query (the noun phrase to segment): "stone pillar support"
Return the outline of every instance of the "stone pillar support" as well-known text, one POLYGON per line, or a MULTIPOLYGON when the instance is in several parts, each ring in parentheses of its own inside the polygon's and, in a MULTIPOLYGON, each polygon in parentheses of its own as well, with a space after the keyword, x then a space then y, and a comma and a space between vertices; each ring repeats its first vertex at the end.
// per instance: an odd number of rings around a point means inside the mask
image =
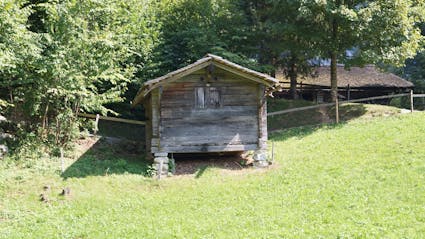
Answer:
POLYGON ((258 149, 260 150, 255 151, 253 157, 254 163, 253 161, 253 166, 256 168, 262 168, 267 167, 269 166, 269 162, 267 156, 267 150, 263 149, 258 149))
POLYGON ((153 168, 154 168, 156 172, 156 177, 157 175, 159 179, 162 177, 168 177, 169 163, 168 153, 161 152, 159 153, 154 153, 154 159, 153 168))

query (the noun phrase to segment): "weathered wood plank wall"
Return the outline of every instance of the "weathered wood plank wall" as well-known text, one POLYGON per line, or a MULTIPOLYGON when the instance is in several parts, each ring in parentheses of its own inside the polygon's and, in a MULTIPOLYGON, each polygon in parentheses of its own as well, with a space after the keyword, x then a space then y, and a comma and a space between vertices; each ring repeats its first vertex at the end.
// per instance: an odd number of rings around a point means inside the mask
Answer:
POLYGON ((263 127, 259 127, 259 116, 263 120, 261 114, 265 112, 265 103, 259 102, 260 84, 223 71, 214 75, 218 79, 209 79, 207 84, 205 74, 194 73, 176 81, 165 85, 160 89, 156 89, 151 92, 152 106, 152 152, 202 152, 258 150, 260 134, 262 139, 267 136, 263 127), (210 94, 209 98, 215 102, 207 102, 205 106, 201 106, 197 99, 200 95, 207 98, 206 94, 210 94), (213 89, 204 93, 200 93, 202 87, 213 89))

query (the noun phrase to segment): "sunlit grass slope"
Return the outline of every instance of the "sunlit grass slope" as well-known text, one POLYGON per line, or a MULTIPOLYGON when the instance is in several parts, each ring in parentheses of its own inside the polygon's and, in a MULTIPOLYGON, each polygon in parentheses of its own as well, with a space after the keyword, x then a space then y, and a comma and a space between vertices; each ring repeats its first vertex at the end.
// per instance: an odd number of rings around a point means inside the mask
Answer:
POLYGON ((102 175, 97 174, 63 179, 57 169, 58 162, 53 159, 25 167, 9 162, 0 162, 0 238, 425 238, 425 113, 417 113, 363 121, 356 121, 334 126, 297 128, 271 135, 275 148, 275 165, 269 170, 246 170, 245 174, 224 172, 220 169, 209 168, 198 178, 187 176, 170 178, 159 182, 134 172, 102 175), (44 185, 52 185, 48 194, 50 203, 39 202, 39 197, 44 185), (58 196, 63 186, 71 187, 71 195, 67 197, 58 196))

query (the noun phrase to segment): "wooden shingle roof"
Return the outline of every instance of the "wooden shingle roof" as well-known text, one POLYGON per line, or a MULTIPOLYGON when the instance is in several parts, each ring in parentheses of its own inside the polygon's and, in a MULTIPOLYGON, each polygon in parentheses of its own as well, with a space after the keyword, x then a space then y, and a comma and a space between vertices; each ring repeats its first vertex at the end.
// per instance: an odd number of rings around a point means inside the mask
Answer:
POLYGON ((221 57, 211 54, 207 54, 205 57, 185 67, 184 67, 160 77, 145 82, 139 90, 134 99, 132 105, 134 106, 138 104, 148 95, 150 91, 166 83, 174 81, 179 79, 183 77, 206 67, 212 64, 217 67, 238 75, 245 78, 264 84, 269 87, 270 91, 272 91, 279 84, 278 80, 266 74, 262 73, 246 68, 235 63, 229 61, 221 57))
MULTIPOLYGON (((348 83, 352 88, 411 88, 415 86, 410 82, 394 74, 390 73, 383 72, 378 69, 373 65, 369 65, 364 67, 351 67, 350 70, 346 70, 343 66, 338 66, 337 69, 338 87, 347 87, 348 83)), ((330 66, 323 66, 315 69, 315 76, 301 78, 298 80, 304 84, 308 84, 315 85, 323 87, 330 87, 330 66)), ((281 78, 279 76, 280 80, 286 80, 281 78)))

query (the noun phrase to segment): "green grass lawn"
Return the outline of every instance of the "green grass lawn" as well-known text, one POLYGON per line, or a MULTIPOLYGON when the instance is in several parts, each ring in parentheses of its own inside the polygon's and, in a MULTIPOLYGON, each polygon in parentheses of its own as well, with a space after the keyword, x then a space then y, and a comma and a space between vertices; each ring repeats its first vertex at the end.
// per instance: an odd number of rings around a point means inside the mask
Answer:
MULTIPOLYGON (((6 160, 0 163, 0 238, 425 238, 425 112, 368 120, 357 120, 334 126, 311 127, 297 128, 272 134, 270 139, 275 145, 275 165, 269 170, 244 169, 242 173, 234 173, 212 167, 206 168, 201 177, 186 176, 174 177, 159 181, 144 176, 145 168, 137 165, 137 158, 130 162, 104 155, 109 161, 101 161, 93 157, 91 163, 86 163, 81 172, 90 171, 90 167, 99 167, 98 172, 69 174, 65 180, 58 171, 60 163, 55 158, 17 164, 6 160), (39 197, 44 185, 52 185, 48 193, 49 203, 40 202, 39 197), (59 195, 63 186, 71 187, 71 194, 68 198, 59 195), (109 167, 115 169, 108 172, 109 167)), ((70 159, 65 163, 72 166, 74 160, 70 159)), ((146 163, 141 159, 141 165, 146 163)))

